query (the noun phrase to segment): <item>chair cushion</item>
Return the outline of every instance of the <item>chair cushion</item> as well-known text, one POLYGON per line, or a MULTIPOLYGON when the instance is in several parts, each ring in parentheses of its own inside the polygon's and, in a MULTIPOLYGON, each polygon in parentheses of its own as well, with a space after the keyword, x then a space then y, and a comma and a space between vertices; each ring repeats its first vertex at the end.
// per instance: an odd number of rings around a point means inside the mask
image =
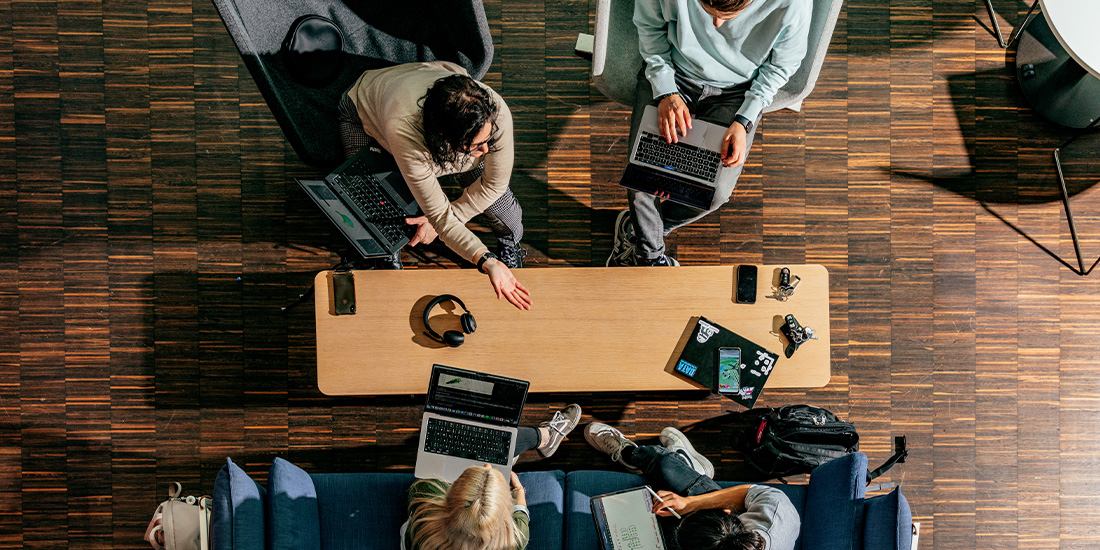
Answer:
POLYGON ((216 476, 213 495, 212 524, 212 544, 220 550, 264 550, 264 505, 265 491, 228 457, 225 464, 216 476))
POLYGON ((865 499, 863 509, 863 550, 910 550, 912 542, 912 520, 910 507, 898 487, 888 494, 865 499))
POLYGON ((267 526, 266 530, 267 550, 320 550, 320 522, 317 495, 312 479, 304 470, 280 458, 275 458, 269 471, 267 501, 267 526))
POLYGON ((332 473, 311 475, 316 491, 321 524, 320 537, 322 550, 380 549, 392 550, 400 547, 399 529, 407 519, 408 491, 415 477, 410 473, 332 473))

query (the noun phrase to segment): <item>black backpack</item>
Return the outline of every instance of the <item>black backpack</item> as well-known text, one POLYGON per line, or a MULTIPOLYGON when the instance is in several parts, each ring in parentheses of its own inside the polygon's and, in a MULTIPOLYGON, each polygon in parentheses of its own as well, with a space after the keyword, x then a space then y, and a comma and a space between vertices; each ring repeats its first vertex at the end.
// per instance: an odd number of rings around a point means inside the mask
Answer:
MULTIPOLYGON (((853 424, 840 420, 828 410, 808 405, 787 405, 777 409, 773 408, 754 409, 739 414, 733 434, 734 448, 742 452, 751 466, 767 479, 778 478, 807 473, 820 465, 858 450, 859 436, 853 424)), ((895 463, 904 461, 907 454, 904 437, 896 438, 897 452, 883 466, 868 474, 868 482, 887 470, 895 463)))

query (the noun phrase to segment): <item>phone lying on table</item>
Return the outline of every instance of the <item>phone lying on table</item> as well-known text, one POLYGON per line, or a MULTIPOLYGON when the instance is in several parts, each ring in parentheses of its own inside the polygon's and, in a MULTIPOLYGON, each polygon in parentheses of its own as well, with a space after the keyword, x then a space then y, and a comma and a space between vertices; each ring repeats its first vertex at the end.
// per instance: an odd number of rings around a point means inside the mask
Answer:
POLYGON ((717 389, 720 394, 737 394, 740 389, 741 352, 740 348, 734 347, 723 347, 718 349, 718 378, 717 389))

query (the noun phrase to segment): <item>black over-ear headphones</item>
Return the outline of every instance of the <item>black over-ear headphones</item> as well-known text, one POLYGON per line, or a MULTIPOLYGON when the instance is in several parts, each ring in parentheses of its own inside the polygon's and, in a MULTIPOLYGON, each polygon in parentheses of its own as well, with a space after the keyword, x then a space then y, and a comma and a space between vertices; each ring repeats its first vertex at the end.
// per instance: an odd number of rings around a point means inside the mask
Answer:
POLYGON ((461 346, 464 342, 465 338, 463 333, 468 334, 475 332, 476 328, 476 322, 473 316, 460 299, 455 296, 449 294, 445 294, 437 297, 430 301, 425 308, 423 319, 424 325, 427 330, 426 334, 433 339, 452 347, 456 347, 461 346), (453 302, 462 308, 465 312, 460 317, 460 324, 463 331, 451 330, 445 331, 441 337, 430 325, 429 320, 430 313, 436 306, 445 301, 449 301, 453 302))

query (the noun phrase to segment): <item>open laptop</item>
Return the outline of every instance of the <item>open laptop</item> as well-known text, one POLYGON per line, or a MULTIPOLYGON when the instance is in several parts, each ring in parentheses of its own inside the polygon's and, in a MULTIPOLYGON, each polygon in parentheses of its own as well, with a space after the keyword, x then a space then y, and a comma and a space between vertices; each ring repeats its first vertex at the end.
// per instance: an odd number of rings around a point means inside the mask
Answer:
POLYGON ((295 178, 301 187, 326 214, 364 258, 387 256, 396 252, 406 245, 417 228, 405 222, 405 218, 418 215, 419 207, 402 177, 392 156, 375 143, 364 147, 355 155, 322 180, 307 180, 295 178))
POLYGON ((512 457, 515 451, 517 430, 529 387, 528 381, 435 364, 432 370, 421 427, 419 449, 414 473, 417 478, 439 478, 449 482, 454 481, 470 466, 483 466, 488 462, 508 479, 511 472, 512 457))
POLYGON ((649 104, 645 109, 639 130, 631 150, 627 167, 621 182, 623 186, 648 193, 699 209, 709 209, 713 199, 717 179, 726 168, 721 163, 721 147, 726 127, 696 119, 692 119, 692 126, 687 135, 678 138, 678 143, 668 143, 660 134, 658 127, 658 108, 649 104))

